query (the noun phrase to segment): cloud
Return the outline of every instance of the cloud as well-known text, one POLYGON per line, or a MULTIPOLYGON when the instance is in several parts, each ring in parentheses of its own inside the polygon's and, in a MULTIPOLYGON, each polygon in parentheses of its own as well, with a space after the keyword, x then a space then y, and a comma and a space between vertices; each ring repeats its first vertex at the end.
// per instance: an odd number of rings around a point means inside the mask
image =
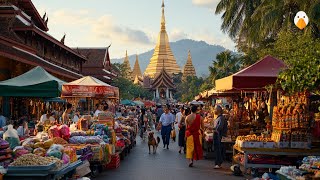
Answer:
MULTIPOLYGON (((115 42, 118 44, 125 45, 132 44, 147 45, 152 43, 151 38, 142 30, 120 25, 116 24, 116 21, 114 17, 110 15, 104 15, 96 17, 92 15, 93 11, 89 9, 83 9, 77 10, 64 8, 64 9, 53 10, 49 8, 46 11, 49 17, 49 28, 55 37, 61 38, 63 35, 63 33, 67 33, 66 44, 70 46, 79 46, 79 44, 86 44, 86 46, 92 46, 92 44, 102 44, 103 47, 106 41, 109 42, 115 42), (69 34, 68 32, 73 32, 73 34, 69 34)), ((46 8, 40 7, 41 11, 42 12, 46 8)))
POLYGON ((198 6, 207 7, 211 9, 211 8, 215 8, 216 6, 220 1, 218 0, 192 0, 192 2, 193 4, 198 6))
POLYGON ((177 28, 173 28, 169 33, 169 37, 170 41, 177 41, 183 39, 188 39, 189 37, 189 35, 185 32, 182 30, 177 28))
POLYGON ((126 44, 131 43, 147 44, 151 44, 151 41, 147 34, 144 31, 127 27, 124 27, 114 24, 112 16, 101 16, 96 22, 92 24, 92 31, 96 36, 96 38, 103 38, 116 39, 116 40, 126 44))

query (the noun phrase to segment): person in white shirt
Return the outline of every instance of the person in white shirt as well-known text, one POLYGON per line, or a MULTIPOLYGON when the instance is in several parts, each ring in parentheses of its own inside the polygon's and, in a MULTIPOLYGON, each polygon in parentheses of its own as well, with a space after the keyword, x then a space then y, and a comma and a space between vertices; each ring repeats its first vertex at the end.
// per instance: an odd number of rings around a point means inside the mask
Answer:
POLYGON ((180 111, 176 114, 176 118, 175 122, 179 124, 181 120, 183 114, 182 114, 184 110, 184 108, 182 107, 180 107, 180 111))
POLYGON ((81 117, 80 112, 81 111, 77 110, 74 115, 73 120, 72 118, 73 123, 77 123, 79 121, 80 117, 81 117))
POLYGON ((98 117, 99 113, 103 112, 103 106, 100 104, 96 104, 96 110, 94 114, 95 117, 98 117))
POLYGON ((28 123, 24 120, 22 118, 19 122, 19 125, 17 129, 18 135, 20 137, 25 138, 23 137, 28 137, 29 135, 28 123))
POLYGON ((55 122, 55 118, 50 114, 52 114, 49 110, 45 113, 47 114, 43 114, 40 119, 40 124, 44 125, 44 124, 48 123, 51 124, 55 122))
POLYGON ((170 111, 170 106, 167 106, 164 113, 161 115, 159 123, 160 123, 161 128, 161 132, 163 143, 163 148, 167 147, 167 149, 169 149, 169 145, 171 132, 173 123, 175 122, 175 118, 173 114, 170 111))

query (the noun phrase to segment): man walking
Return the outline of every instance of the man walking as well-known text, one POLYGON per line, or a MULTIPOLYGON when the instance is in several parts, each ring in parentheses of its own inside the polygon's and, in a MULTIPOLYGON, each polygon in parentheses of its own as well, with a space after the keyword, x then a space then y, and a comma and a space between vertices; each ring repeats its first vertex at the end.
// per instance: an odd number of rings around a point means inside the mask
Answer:
POLYGON ((173 124, 175 122, 175 118, 173 114, 170 111, 170 106, 167 105, 164 112, 161 116, 159 122, 161 126, 161 132, 163 143, 163 147, 164 149, 166 145, 166 148, 169 149, 170 136, 173 124))
POLYGON ((222 110, 221 106, 217 105, 214 111, 217 116, 217 117, 214 122, 214 143, 215 161, 215 169, 220 169, 223 162, 223 155, 224 153, 222 152, 224 148, 223 149, 221 141, 223 135, 224 137, 227 131, 227 125, 223 115, 223 108, 222 110))

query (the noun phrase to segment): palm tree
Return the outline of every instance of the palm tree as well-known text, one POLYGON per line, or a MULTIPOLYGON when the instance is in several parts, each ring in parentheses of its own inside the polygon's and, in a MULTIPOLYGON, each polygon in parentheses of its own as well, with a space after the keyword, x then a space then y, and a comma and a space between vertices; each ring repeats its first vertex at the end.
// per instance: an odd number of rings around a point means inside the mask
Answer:
POLYGON ((233 54, 232 53, 232 52, 227 50, 216 55, 216 61, 213 61, 213 65, 211 66, 209 66, 210 76, 209 78, 211 79, 213 84, 214 84, 215 80, 221 78, 231 75, 239 70, 240 66, 240 59, 237 55, 233 54))
POLYGON ((222 12, 222 18, 223 22, 221 26, 222 31, 226 33, 234 40, 237 38, 242 38, 248 36, 248 31, 243 30, 252 26, 251 20, 252 22, 251 17, 255 10, 260 4, 262 0, 221 0, 218 4, 216 8, 215 14, 221 14, 222 12))

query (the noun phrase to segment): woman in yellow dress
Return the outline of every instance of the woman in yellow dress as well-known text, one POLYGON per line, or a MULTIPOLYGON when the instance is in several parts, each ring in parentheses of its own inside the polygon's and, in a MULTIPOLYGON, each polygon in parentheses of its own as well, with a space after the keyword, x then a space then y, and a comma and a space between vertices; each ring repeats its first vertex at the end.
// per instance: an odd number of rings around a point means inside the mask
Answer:
POLYGON ((203 121, 203 119, 200 114, 197 114, 198 108, 197 106, 193 105, 191 108, 191 114, 187 116, 186 121, 186 127, 187 125, 186 134, 186 149, 187 147, 186 157, 189 161, 189 167, 193 167, 193 160, 199 160, 203 159, 202 140, 201 130, 204 126, 203 121))

